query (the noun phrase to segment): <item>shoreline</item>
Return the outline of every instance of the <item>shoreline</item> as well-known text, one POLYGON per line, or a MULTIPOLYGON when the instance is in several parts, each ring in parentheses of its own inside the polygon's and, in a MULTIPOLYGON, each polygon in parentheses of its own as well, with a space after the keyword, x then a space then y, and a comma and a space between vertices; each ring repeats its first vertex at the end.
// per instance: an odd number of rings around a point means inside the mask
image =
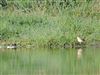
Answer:
POLYGON ((1 42, 1 44, 0 44, 0 50, 1 48, 86 48, 86 47, 95 47, 95 48, 100 48, 100 42, 95 42, 95 43, 92 43, 90 44, 90 43, 89 44, 82 44, 81 46, 79 43, 74 43, 74 44, 55 44, 55 43, 49 43, 49 44, 35 44, 35 43, 31 43, 30 45, 29 43, 25 43, 25 42, 19 43, 19 42, 14 42, 12 43, 12 42, 7 43, 7 42, 1 42), (22 44, 23 43, 23 44, 22 44))

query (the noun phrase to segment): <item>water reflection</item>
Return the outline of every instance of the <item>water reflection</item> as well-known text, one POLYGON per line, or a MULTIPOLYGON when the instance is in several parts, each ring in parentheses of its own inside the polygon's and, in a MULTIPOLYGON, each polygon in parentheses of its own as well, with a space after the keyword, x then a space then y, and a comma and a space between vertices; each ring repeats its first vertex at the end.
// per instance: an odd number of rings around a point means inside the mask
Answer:
POLYGON ((78 49, 77 50, 77 58, 80 59, 82 58, 83 50, 84 49, 80 48, 78 49))
POLYGON ((15 49, 17 50, 10 49, 6 49, 2 51, 0 51, 0 74, 2 71, 2 74, 1 75, 7 74, 10 73, 8 74, 19 75, 29 75, 27 74, 34 75, 68 75, 66 74, 71 75, 90 75, 94 74, 92 75, 97 75, 98 72, 99 74, 100 68, 100 59, 99 61, 100 55, 100 50, 98 49, 94 50, 96 49, 91 48, 81 49, 83 48, 75 49, 41 49, 27 48, 23 48, 21 49, 15 49), (81 59, 83 61, 79 61, 81 59), (78 62, 77 59, 78 59, 79 59, 78 62))

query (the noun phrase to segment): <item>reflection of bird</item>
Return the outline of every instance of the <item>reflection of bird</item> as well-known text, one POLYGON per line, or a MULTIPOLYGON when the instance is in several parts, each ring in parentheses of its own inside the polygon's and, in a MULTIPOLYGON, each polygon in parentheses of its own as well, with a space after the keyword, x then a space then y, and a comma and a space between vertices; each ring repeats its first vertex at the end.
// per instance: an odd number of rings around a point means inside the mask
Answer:
POLYGON ((77 41, 81 44, 83 43, 83 40, 79 37, 77 37, 77 41))
POLYGON ((1 49, 3 47, 1 46, 0 46, 1 49))
POLYGON ((79 60, 82 56, 82 54, 83 50, 80 48, 79 50, 78 48, 77 55, 77 56, 79 60))

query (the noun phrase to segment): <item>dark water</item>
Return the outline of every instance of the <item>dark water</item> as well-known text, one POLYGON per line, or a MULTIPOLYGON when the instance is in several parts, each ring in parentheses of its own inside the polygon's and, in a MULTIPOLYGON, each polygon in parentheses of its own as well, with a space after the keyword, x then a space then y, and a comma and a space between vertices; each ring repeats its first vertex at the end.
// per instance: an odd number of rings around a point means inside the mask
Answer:
POLYGON ((1 49, 0 54, 0 75, 100 75, 100 48, 93 48, 77 49, 39 49, 27 48, 23 48, 21 49, 15 49, 17 50, 11 49, 1 49))

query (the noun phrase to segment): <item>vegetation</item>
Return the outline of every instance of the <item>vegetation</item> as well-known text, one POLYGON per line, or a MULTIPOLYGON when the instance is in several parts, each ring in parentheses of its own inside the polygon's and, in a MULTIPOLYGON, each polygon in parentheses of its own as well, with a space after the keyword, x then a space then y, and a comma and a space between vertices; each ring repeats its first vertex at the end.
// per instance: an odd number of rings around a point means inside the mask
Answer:
POLYGON ((27 45, 42 46, 51 46, 49 45, 57 46, 61 46, 65 44, 71 45, 74 43, 76 43, 76 37, 79 36, 85 39, 86 43, 87 44, 91 43, 95 41, 100 41, 100 19, 100 9, 99 5, 100 1, 98 0, 94 1, 90 0, 83 0, 83 2, 80 1, 82 0, 32 0, 34 1, 26 0, 22 0, 18 1, 14 0, 1 0, 0 3, 1 4, 0 11, 0 43, 3 44, 10 44, 15 43, 23 45, 27 45))

